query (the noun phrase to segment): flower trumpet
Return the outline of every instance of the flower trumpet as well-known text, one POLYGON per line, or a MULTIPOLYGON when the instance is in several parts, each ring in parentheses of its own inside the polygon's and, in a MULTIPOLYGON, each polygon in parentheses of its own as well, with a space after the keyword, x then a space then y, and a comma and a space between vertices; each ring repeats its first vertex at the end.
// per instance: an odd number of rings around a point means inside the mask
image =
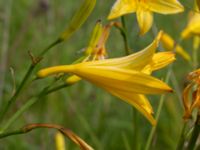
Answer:
POLYGON ((142 94, 158 94, 170 92, 173 90, 162 81, 153 77, 150 75, 152 71, 159 69, 165 66, 175 60, 173 52, 163 52, 154 54, 161 36, 161 33, 159 33, 155 40, 147 47, 143 50, 134 54, 125 57, 109 59, 93 61, 88 62, 84 62, 77 64, 57 66, 44 69, 40 70, 37 75, 38 77, 43 78, 50 75, 60 73, 71 73, 76 75, 104 89, 113 95, 121 99, 135 107, 154 125, 155 121, 152 115, 153 114, 153 110, 147 98, 142 94))

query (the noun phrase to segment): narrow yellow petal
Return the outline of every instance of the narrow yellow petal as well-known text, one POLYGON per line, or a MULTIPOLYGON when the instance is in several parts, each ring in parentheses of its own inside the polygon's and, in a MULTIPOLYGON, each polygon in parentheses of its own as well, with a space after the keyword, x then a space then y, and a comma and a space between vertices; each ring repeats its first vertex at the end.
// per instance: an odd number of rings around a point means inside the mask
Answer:
POLYGON ((73 84, 81 80, 81 78, 75 75, 73 75, 71 76, 66 79, 66 83, 69 84, 73 84))
POLYGON ((110 88, 117 89, 119 89, 123 91, 127 91, 136 93, 149 94, 157 94, 169 92, 172 92, 172 89, 162 81, 138 71, 122 69, 112 67, 88 66, 77 66, 77 69, 74 70, 73 73, 89 81, 98 86, 106 86, 110 88))
POLYGON ((38 71, 37 75, 39 78, 43 78, 50 75, 58 73, 71 73, 72 71, 73 69, 74 71, 74 65, 62 65, 64 66, 59 66, 51 67, 44 69, 43 69, 39 71, 38 71))
POLYGON ((184 7, 180 4, 178 0, 149 0, 148 5, 150 10, 154 12, 156 12, 162 14, 172 14, 182 12, 184 11, 184 7))
POLYGON ((162 31, 160 31, 154 41, 148 46, 142 50, 138 52, 124 57, 116 58, 102 60, 100 61, 86 62, 84 62, 89 64, 87 65, 100 66, 114 66, 120 68, 132 69, 136 70, 140 70, 149 63, 150 63, 157 47, 158 47, 159 42, 162 35, 162 31))
POLYGON ((152 125, 155 125, 156 123, 156 122, 152 115, 153 114, 153 110, 151 105, 146 97, 143 95, 130 92, 123 91, 110 88, 104 87, 102 87, 113 95, 119 98, 124 101, 133 106, 137 109, 149 120, 152 125))
POLYGON ((97 45, 99 38, 100 38, 103 31, 103 27, 100 21, 98 21, 95 26, 92 32, 91 36, 87 49, 85 50, 85 54, 88 55, 92 54, 92 53, 94 49, 97 45))
POLYGON ((162 68, 168 65, 174 61, 175 59, 175 54, 172 52, 158 52, 160 53, 156 53, 153 57, 151 63, 146 66, 145 67, 142 71, 142 72, 147 74, 151 74, 151 72, 162 68))
POLYGON ((108 17, 108 19, 113 19, 121 16, 125 14, 131 13, 136 11, 136 6, 134 1, 132 0, 117 0, 113 6, 110 13, 108 17))
POLYGON ((176 44, 174 40, 173 40, 171 36, 166 33, 163 33, 163 36, 161 38, 161 42, 164 48, 169 51, 175 50, 175 52, 176 52, 182 56, 185 60, 190 61, 190 59, 191 59, 189 54, 178 44, 176 44))
POLYGON ((143 9, 145 8, 139 7, 137 10, 136 14, 137 16, 137 20, 139 25, 140 31, 140 35, 142 35, 149 31, 149 30, 151 27, 153 23, 153 15, 151 11, 147 10, 143 9))

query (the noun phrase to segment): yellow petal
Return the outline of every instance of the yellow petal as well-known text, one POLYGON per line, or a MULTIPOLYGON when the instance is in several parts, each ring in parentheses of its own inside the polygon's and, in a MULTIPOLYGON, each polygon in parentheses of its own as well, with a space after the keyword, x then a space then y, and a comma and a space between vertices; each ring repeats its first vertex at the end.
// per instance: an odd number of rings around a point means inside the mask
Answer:
POLYGON ((108 19, 113 19, 121 16, 125 14, 131 13, 136 11, 136 6, 134 1, 132 0, 117 0, 113 6, 110 13, 108 17, 108 19))
POLYGON ((91 53, 95 50, 94 49, 97 45, 99 38, 100 38, 103 31, 103 27, 100 21, 98 21, 95 26, 92 32, 91 36, 87 49, 85 50, 85 54, 88 55, 93 54, 91 53))
POLYGON ((73 84, 81 80, 81 78, 75 75, 73 75, 71 76, 66 79, 66 83, 69 84, 73 84))
POLYGON ((104 87, 102 87, 113 95, 119 98, 133 106, 137 109, 150 121, 153 126, 154 124, 155 126, 156 122, 152 115, 153 114, 153 110, 151 105, 148 100, 144 95, 128 92, 119 90, 115 90, 111 88, 104 87))
POLYGON ((148 46, 144 49, 138 52, 124 57, 108 59, 103 60, 99 61, 93 61, 92 63, 88 62, 84 62, 86 63, 90 63, 90 65, 99 66, 114 66, 120 68, 129 69, 140 70, 145 66, 152 60, 153 54, 154 54, 156 49, 158 46, 160 39, 162 35, 162 31, 160 31, 154 41, 148 46))
POLYGON ((184 109, 185 109, 183 118, 186 120, 190 118, 191 116, 190 102, 189 97, 189 93, 193 86, 193 84, 190 84, 184 89, 183 94, 183 99, 184 109))
POLYGON ((137 10, 136 14, 137 16, 137 20, 139 25, 140 31, 140 35, 142 35, 149 31, 149 30, 151 27, 153 23, 153 15, 151 11, 147 10, 146 11, 143 7, 139 7, 137 10))
POLYGON ((107 87, 114 88, 137 93, 148 94, 157 94, 161 93, 172 92, 172 89, 162 81, 138 71, 123 69, 117 68, 110 66, 111 67, 99 66, 91 66, 87 64, 87 66, 84 62, 80 64, 61 66, 52 67, 45 69, 43 69, 38 72, 38 77, 44 77, 52 74, 61 73, 59 72, 66 73, 73 73, 99 86, 104 85, 104 83, 107 87))
POLYGON ((48 67, 50 68, 43 69, 39 71, 38 70, 37 76, 40 78, 44 78, 44 77, 58 73, 62 73, 60 72, 65 73, 70 73, 73 69, 74 71, 74 65, 62 65, 62 66, 48 67))
POLYGON ((154 55, 152 59, 151 63, 146 66, 145 67, 142 71, 142 72, 147 74, 151 74, 151 72, 162 68, 168 65, 174 61, 175 59, 175 54, 172 52, 161 52, 154 54, 154 55))
POLYGON ((175 42, 167 33, 163 33, 163 36, 161 38, 161 42, 164 48, 169 51, 173 51, 174 50, 179 54, 185 59, 189 61, 191 59, 189 55, 180 45, 175 43, 175 42))
POLYGON ((178 0, 149 0, 149 2, 147 2, 150 10, 158 13, 165 14, 171 14, 178 13, 184 11, 184 7, 180 4, 178 0))
POLYGON ((78 66, 77 64, 77 69, 74 70, 73 73, 89 81, 98 86, 107 86, 108 88, 119 89, 123 91, 127 91, 136 93, 149 94, 157 94, 161 93, 172 92, 172 89, 164 83, 162 81, 138 71, 122 69, 112 67, 88 66, 78 66))

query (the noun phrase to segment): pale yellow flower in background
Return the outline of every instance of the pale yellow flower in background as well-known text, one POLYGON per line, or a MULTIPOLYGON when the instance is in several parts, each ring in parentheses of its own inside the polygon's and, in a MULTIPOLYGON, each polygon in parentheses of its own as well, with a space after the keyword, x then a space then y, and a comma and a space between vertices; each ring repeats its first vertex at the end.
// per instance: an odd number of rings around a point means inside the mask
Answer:
POLYGON ((58 66, 48 68, 40 70, 37 75, 38 77, 43 78, 50 75, 60 73, 71 73, 76 75, 104 89, 113 95, 119 98, 135 107, 155 126, 155 120, 152 115, 153 114, 153 110, 148 100, 144 94, 160 94, 170 92, 172 92, 172 89, 162 81, 153 77, 150 75, 152 71, 157 70, 164 67, 175 60, 173 52, 166 52, 154 53, 157 47, 162 33, 159 33, 155 40, 147 47, 143 50, 131 55, 125 57, 109 59, 101 60, 96 61, 84 62, 77 64, 58 66))
POLYGON ((163 33, 162 37, 161 38, 161 42, 164 49, 168 51, 174 51, 182 56, 185 60, 190 61, 190 59, 191 59, 189 54, 178 44, 174 41, 172 37, 166 33, 163 33))
POLYGON ((149 31, 153 23, 153 12, 163 14, 173 14, 178 13, 184 11, 184 7, 180 4, 178 0, 117 0, 113 6, 111 11, 108 17, 108 19, 113 19, 121 16, 127 14, 132 13, 136 13, 137 19, 140 29, 140 33, 141 35, 144 34, 149 31))
POLYGON ((65 139, 64 135, 60 132, 58 131, 55 136, 55 141, 56 145, 55 143, 56 147, 56 150, 66 150, 65 145, 65 139))
POLYGON ((183 94, 183 102, 185 110, 183 118, 186 120, 190 119, 195 108, 198 108, 200 112, 200 69, 198 69, 194 71, 190 73, 189 72, 188 79, 188 80, 192 82, 184 89, 183 94), (190 92, 193 95, 191 96, 190 97, 190 92))
POLYGON ((200 36, 200 12, 191 12, 190 15, 188 23, 184 30, 182 32, 181 37, 184 39, 189 38, 193 36, 200 36))

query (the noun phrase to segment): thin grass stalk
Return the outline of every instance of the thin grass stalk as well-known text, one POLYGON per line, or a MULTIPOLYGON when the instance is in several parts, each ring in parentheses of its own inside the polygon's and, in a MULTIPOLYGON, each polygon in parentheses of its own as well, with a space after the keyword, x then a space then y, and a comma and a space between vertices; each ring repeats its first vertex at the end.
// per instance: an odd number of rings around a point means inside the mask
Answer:
POLYGON ((123 142, 126 150, 132 150, 130 145, 128 141, 128 139, 125 133, 123 131, 122 136, 123 142))
MULTIPOLYGON (((193 46, 192 57, 192 62, 194 71, 196 68, 197 70, 198 64, 199 66, 198 62, 198 58, 199 54, 198 56, 199 46, 193 46)), ((199 38, 199 37, 198 36, 198 38, 199 38)), ((195 41, 194 40, 194 42, 195 42, 195 41)))
MULTIPOLYGON (((145 150, 149 150, 152 142, 153 141, 153 137, 155 133, 157 125, 153 126, 152 127, 150 133, 148 137, 147 142, 145 146, 145 150)), ((162 109, 164 103, 165 95, 162 95, 159 101, 159 105, 157 111, 155 119, 157 123, 158 122, 162 109)), ((165 83, 168 83, 169 81, 172 70, 172 66, 170 66, 166 76, 165 83)))
MULTIPOLYGON (((3 109, 0 113, 0 121, 4 120, 3 119, 3 118, 12 104, 15 102, 21 92, 25 86, 31 75, 35 68, 38 64, 39 62, 35 63, 32 63, 29 67, 27 71, 20 84, 15 93, 8 101, 3 109)), ((60 43, 60 41, 56 41, 43 50, 39 56, 40 56, 40 58, 45 54, 53 47, 59 43, 60 43)))
POLYGON ((180 137, 178 143, 176 150, 183 150, 184 146, 185 138, 185 130, 187 125, 185 122, 182 128, 180 137))
POLYGON ((0 105, 2 105, 3 97, 3 90, 5 81, 5 77, 7 62, 9 40, 10 30, 10 20, 12 8, 12 0, 8 0, 5 4, 5 11, 3 27, 2 36, 2 44, 1 53, 0 57, 1 55, 0 61, 1 59, 0 64, 0 75, 1 73, 0 78, 0 105))
POLYGON ((1 132, 3 132, 9 128, 23 113, 34 104, 40 100, 42 98, 40 97, 47 96, 49 94, 64 88, 70 86, 69 84, 64 84, 57 86, 53 88, 49 88, 49 86, 45 87, 38 95, 32 97, 22 106, 21 107, 11 118, 9 118, 5 125, 4 125, 0 131, 1 132))
POLYGON ((93 131, 91 126, 90 124, 84 116, 84 114, 83 116, 79 109, 75 109, 77 108, 73 106, 77 106, 75 103, 73 96, 70 92, 68 93, 70 98, 69 99, 69 103, 71 108, 75 108, 74 109, 75 114, 80 121, 81 124, 84 129, 89 135, 91 138, 91 139, 95 145, 96 147, 96 149, 100 149, 100 150, 104 148, 102 146, 101 143, 98 138, 93 131))
POLYGON ((120 30, 121 34, 123 38, 124 43, 125 53, 127 55, 131 54, 131 53, 128 42, 127 30, 126 25, 125 17, 123 15, 121 18, 122 28, 120 30))
POLYGON ((175 88, 176 93, 179 100, 180 104, 182 104, 182 95, 180 87, 179 87, 177 79, 173 70, 172 70, 171 74, 170 79, 172 83, 174 88, 175 88))
POLYGON ((189 150, 193 150, 195 148, 200 132, 200 110, 197 115, 197 119, 196 120, 193 131, 192 130, 192 135, 189 142, 187 150, 188 149, 189 150))
POLYGON ((133 129, 134 133, 134 140, 133 144, 135 144, 133 146, 134 150, 140 150, 141 149, 140 136, 140 129, 139 120, 139 116, 138 111, 134 108, 132 108, 133 120, 133 125, 134 131, 133 129))

